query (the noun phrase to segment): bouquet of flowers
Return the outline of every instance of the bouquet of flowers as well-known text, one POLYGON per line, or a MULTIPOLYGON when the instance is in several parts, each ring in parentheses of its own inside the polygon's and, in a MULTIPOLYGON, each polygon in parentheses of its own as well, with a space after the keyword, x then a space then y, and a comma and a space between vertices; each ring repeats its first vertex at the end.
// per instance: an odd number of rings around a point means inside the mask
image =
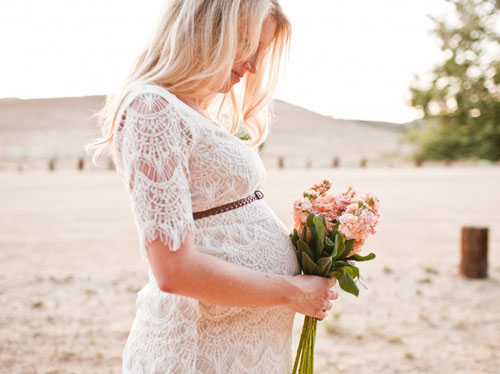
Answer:
MULTIPOLYGON (((374 252, 364 256, 358 254, 361 250, 369 234, 373 234, 380 217, 378 198, 371 193, 360 196, 350 186, 345 192, 336 194, 329 193, 331 182, 325 179, 320 183, 314 184, 299 198, 294 201, 292 213, 294 222, 293 231, 290 235, 292 242, 296 249, 297 258, 304 274, 336 278, 341 289, 358 297, 359 290, 354 280, 360 278, 359 268, 354 264, 358 261, 367 261, 375 258, 374 252)), ((293 369, 293 374, 299 369, 299 374, 312 374, 314 363, 314 349, 317 321, 315 317, 305 316, 304 323, 293 369)))

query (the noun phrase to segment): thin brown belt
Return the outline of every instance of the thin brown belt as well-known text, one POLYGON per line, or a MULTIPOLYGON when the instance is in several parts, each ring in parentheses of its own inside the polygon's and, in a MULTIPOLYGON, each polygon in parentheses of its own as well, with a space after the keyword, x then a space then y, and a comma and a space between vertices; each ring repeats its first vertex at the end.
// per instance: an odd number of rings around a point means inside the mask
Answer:
POLYGON ((262 199, 264 196, 260 190, 256 190, 253 194, 249 196, 239 200, 210 209, 198 212, 193 212, 194 219, 198 219, 202 218, 219 213, 225 212, 240 207, 258 199, 262 199))

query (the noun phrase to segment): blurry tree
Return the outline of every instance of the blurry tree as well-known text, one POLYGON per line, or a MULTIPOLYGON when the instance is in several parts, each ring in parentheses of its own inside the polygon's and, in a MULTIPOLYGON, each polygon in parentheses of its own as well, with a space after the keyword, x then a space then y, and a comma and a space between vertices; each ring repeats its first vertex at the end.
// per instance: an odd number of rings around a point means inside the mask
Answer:
MULTIPOLYGON (((235 135, 241 140, 250 140, 251 138, 251 136, 247 133, 246 132, 241 135, 235 135)), ((258 147, 258 152, 260 153, 265 145, 267 143, 263 142, 258 147)))
POLYGON ((412 126, 403 138, 418 145, 414 156, 422 159, 449 160, 476 158, 500 161, 500 25, 498 17, 500 12, 500 0, 445 0, 452 4, 454 11, 446 20, 439 20, 434 17, 430 17, 435 23, 434 33, 438 36, 441 42, 441 49, 445 55, 445 61, 434 68, 427 83, 416 75, 416 80, 410 88, 412 96, 411 105, 423 111, 425 126, 412 126))

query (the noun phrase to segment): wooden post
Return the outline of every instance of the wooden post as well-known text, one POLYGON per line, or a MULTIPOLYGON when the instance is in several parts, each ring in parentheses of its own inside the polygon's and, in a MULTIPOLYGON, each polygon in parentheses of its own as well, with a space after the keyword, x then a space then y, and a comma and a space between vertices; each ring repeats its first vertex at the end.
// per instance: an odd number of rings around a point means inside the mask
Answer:
POLYGON ((338 156, 337 156, 333 158, 332 163, 332 167, 337 168, 339 167, 340 161, 338 156))
POLYGON ((115 165, 112 157, 109 157, 108 162, 108 170, 113 170, 115 169, 115 165))
POLYGON ((360 164, 361 167, 364 168, 367 166, 367 160, 366 158, 362 158, 360 164))
POLYGON ((488 228, 468 227, 462 227, 461 238, 461 254, 460 273, 464 276, 470 278, 487 278, 487 262, 488 240, 488 228))
POLYGON ((78 161, 77 168, 80 172, 81 171, 84 169, 84 160, 83 158, 79 158, 78 161))
POLYGON ((278 159, 278 168, 284 168, 284 158, 283 156, 279 156, 278 159))
POLYGON ((306 162, 306 168, 310 168, 312 167, 312 163, 310 159, 307 159, 306 162))
POLYGON ((51 158, 49 161, 48 165, 48 169, 51 171, 54 171, 55 169, 55 162, 56 162, 55 158, 51 158))
POLYGON ((419 157, 416 157, 414 160, 416 168, 417 167, 421 167, 423 164, 423 158, 419 157))

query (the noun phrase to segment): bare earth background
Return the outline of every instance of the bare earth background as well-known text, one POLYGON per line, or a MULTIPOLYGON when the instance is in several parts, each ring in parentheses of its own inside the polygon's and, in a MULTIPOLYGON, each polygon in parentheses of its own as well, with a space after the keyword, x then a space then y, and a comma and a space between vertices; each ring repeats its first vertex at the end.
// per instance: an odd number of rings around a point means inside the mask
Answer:
MULTIPOLYGON (((375 373, 428 373, 499 374, 500 367, 500 167, 473 168, 452 166, 447 168, 414 168, 269 169, 264 192, 266 200, 289 227, 290 202, 312 183, 328 178, 332 180, 334 191, 340 191, 351 185, 360 192, 370 190, 380 198, 382 217, 377 234, 368 240, 365 250, 377 252, 377 260, 361 265, 361 271, 368 289, 361 288, 360 297, 341 294, 328 318, 319 324, 316 349, 316 372, 320 374, 333 373, 368 374, 375 373), (458 275, 460 228, 464 225, 487 225, 490 229, 489 280, 465 280, 458 275)), ((27 172, 0 171, 0 373, 120 373, 122 349, 134 316, 136 292, 146 283, 146 266, 140 256, 138 238, 125 189, 117 175, 110 171, 39 170, 27 172)), ((294 351, 297 345, 303 317, 297 314, 294 331, 294 351)))
MULTIPOLYGON (((401 125, 392 123, 337 119, 315 113, 295 105, 277 100, 274 103, 274 120, 271 132, 260 155, 267 166, 276 167, 278 157, 285 157, 284 163, 285 167, 302 167, 309 163, 314 167, 330 166, 334 157, 339 157, 339 163, 342 167, 360 165, 361 159, 367 159, 370 166, 378 164, 402 165, 409 162, 404 157, 414 148, 407 143, 401 143, 401 135, 410 124, 401 125)), ((77 157, 87 159, 83 145, 100 134, 95 115, 104 102, 104 96, 87 96, 81 97, 38 99, 0 99, 0 170, 30 170, 43 168, 47 169, 47 160, 57 158, 56 169, 71 167, 75 169, 77 157)), ((93 168, 86 161, 86 168, 93 168)))

